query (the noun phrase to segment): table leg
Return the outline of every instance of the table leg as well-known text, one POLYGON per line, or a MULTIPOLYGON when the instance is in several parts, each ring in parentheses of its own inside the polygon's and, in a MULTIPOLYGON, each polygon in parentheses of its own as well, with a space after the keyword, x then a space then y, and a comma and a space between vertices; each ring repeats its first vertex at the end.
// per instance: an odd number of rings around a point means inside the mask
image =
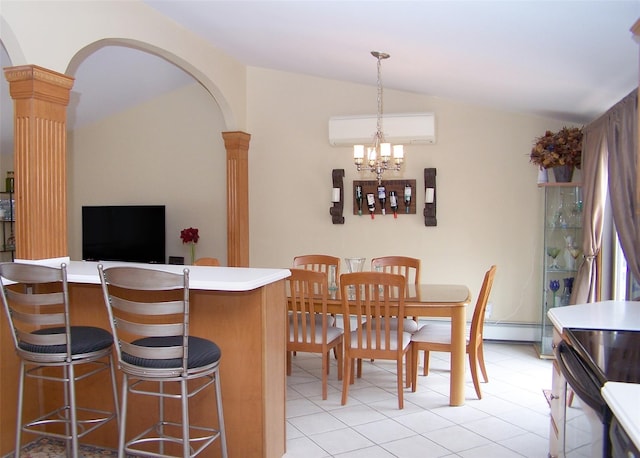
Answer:
POLYGON ((454 307, 452 311, 451 342, 451 364, 450 369, 451 373, 450 382, 450 406, 459 406, 464 404, 465 360, 465 356, 466 338, 465 334, 466 318, 466 307, 454 307))

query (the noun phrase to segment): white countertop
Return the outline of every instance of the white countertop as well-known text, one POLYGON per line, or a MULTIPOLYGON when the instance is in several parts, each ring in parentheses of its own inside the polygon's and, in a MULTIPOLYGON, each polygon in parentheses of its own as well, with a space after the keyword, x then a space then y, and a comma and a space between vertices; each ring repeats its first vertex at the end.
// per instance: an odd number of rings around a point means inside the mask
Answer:
POLYGON ((68 281, 72 283, 99 284, 100 282, 97 267, 101 263, 105 268, 109 267, 126 265, 166 271, 180 273, 186 268, 190 270, 189 281, 190 289, 226 291, 249 291, 288 277, 290 273, 289 269, 224 267, 193 266, 151 264, 138 263, 110 262, 70 261, 63 258, 54 260, 36 261, 26 261, 16 260, 16 262, 34 263, 60 266, 61 262, 66 262, 68 281))
POLYGON ((604 301, 598 302, 553 308, 548 311, 547 315, 554 326, 560 332, 565 328, 603 329, 624 330, 640 330, 640 302, 628 301, 604 301))
POLYGON ((616 382, 607 382, 601 391, 603 396, 607 402, 613 413, 636 446, 640 449, 640 384, 616 382))

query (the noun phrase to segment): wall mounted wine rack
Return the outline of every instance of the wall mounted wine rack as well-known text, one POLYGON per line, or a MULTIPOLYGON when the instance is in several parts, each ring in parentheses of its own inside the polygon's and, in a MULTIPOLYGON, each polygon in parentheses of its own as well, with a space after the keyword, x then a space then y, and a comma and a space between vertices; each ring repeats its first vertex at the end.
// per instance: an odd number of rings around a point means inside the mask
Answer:
MULTIPOLYGON (((394 215, 390 205, 390 191, 396 192, 398 203, 397 215, 408 214, 416 214, 416 180, 408 179, 406 180, 382 180, 381 185, 385 187, 386 197, 385 207, 386 215, 394 215), (411 198, 408 208, 405 204, 405 188, 408 184, 411 188, 411 198)), ((378 198, 378 180, 358 180, 360 181, 353 180, 353 214, 356 215, 360 214, 357 198, 357 187, 360 186, 362 190, 361 214, 364 216, 370 214, 367 205, 367 194, 373 194, 375 199, 375 208, 374 215, 382 215, 382 209, 380 201, 378 198)))

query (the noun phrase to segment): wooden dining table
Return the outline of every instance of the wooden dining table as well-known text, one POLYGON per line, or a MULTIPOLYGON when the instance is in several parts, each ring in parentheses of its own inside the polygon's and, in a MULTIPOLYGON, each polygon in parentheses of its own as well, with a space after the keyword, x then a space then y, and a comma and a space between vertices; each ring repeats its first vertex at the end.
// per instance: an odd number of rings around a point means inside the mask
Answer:
MULTIPOLYGON (((452 347, 450 363, 450 406, 460 406, 464 404, 465 363, 466 345, 466 306, 470 303, 471 299, 469 288, 465 285, 443 284, 423 284, 415 285, 411 284, 407 286, 405 294, 405 314, 409 317, 443 317, 451 319, 451 337, 452 347)), ((342 314, 342 302, 340 296, 340 287, 329 292, 327 308, 328 313, 337 314, 342 314)))

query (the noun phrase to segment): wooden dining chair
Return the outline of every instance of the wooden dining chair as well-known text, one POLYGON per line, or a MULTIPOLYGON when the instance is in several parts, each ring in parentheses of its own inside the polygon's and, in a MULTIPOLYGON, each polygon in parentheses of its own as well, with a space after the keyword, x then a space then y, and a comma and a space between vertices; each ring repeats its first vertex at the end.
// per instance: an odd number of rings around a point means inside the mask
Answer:
POLYGON ((194 261, 194 265, 199 266, 220 266, 220 263, 218 259, 213 257, 202 257, 200 258, 199 258, 194 261))
MULTIPOLYGON (((340 268, 341 258, 328 255, 316 254, 311 254, 309 255, 300 255, 293 258, 293 267, 324 273, 327 277, 329 286, 330 288, 336 286, 335 283, 340 279, 340 268)), ((329 326, 336 326, 336 319, 335 315, 329 315, 329 326)), ((337 360, 337 352, 334 352, 337 360)))
POLYGON ((289 318, 289 325, 286 362, 287 366, 287 375, 291 375, 291 352, 303 352, 320 353, 322 357, 322 399, 327 399, 327 377, 329 373, 329 353, 333 348, 337 357, 338 371, 338 380, 342 380, 343 370, 343 329, 329 324, 327 309, 328 286, 326 277, 323 273, 302 269, 290 269, 291 276, 287 278, 290 293, 288 302, 289 318), (318 307, 318 299, 320 299, 320 304, 318 307))
MULTIPOLYGON (((408 356, 411 346, 411 334, 398 327, 391 327, 392 318, 404 317, 405 299, 405 278, 401 275, 379 272, 358 272, 345 274, 340 277, 343 316, 353 316, 355 320, 344 320, 345 331, 342 406, 347 402, 349 385, 354 382, 354 364, 356 360, 367 359, 378 359, 395 360, 397 364, 397 385, 399 410, 403 408, 403 368, 406 360, 408 378, 411 374, 410 367, 411 361, 408 356), (355 324, 355 329, 351 329, 352 323, 355 324)), ((357 376, 361 376, 360 363, 357 376)))
MULTIPOLYGON (((335 276, 334 281, 338 281, 340 277, 340 268, 341 258, 328 255, 316 254, 312 254, 310 255, 302 255, 294 257, 293 264, 293 268, 300 268, 324 273, 329 277, 330 272, 333 268, 335 271, 335 276)), ((327 278, 330 282, 331 279, 327 278)))
MULTIPOLYGON (((486 309, 497 267, 493 265, 485 274, 484 278, 474 311, 469 334, 466 343, 466 352, 469 356, 470 367, 474 386, 478 399, 482 398, 478 375, 478 367, 479 365, 485 383, 489 382, 484 362, 483 345, 483 328, 486 309)), ((451 352, 451 330, 449 325, 427 324, 411 336, 412 344, 412 391, 416 392, 417 380, 417 363, 419 350, 424 350, 424 364, 423 375, 428 375, 430 351, 451 352)))
MULTIPOLYGON (((386 256, 382 257, 373 258, 371 262, 371 270, 396 274, 403 275, 407 285, 411 284, 418 285, 420 280, 420 259, 403 256, 386 256)), ((418 317, 413 317, 413 319, 403 319, 404 331, 412 333, 418 331, 418 317)))

